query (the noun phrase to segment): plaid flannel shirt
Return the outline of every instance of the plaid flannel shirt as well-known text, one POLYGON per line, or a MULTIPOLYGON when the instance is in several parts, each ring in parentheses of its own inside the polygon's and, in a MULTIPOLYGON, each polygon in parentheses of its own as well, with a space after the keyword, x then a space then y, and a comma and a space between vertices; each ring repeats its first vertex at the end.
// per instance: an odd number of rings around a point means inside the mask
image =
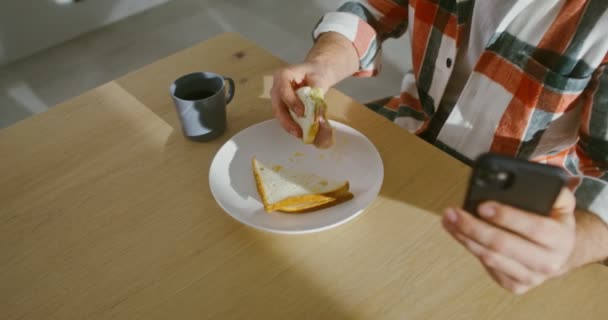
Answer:
POLYGON ((464 34, 475 3, 471 0, 369 0, 347 2, 335 12, 326 13, 313 32, 315 39, 324 32, 339 32, 351 41, 360 59, 360 70, 354 76, 375 76, 380 69, 381 45, 387 38, 398 38, 408 30, 411 41, 413 69, 404 76, 399 96, 384 99, 371 107, 398 125, 422 136, 431 135, 435 144, 466 161, 488 151, 560 166, 572 176, 571 186, 575 191, 578 207, 596 214, 608 223, 608 0, 513 0, 510 8, 482 53, 455 106, 440 106, 464 34))

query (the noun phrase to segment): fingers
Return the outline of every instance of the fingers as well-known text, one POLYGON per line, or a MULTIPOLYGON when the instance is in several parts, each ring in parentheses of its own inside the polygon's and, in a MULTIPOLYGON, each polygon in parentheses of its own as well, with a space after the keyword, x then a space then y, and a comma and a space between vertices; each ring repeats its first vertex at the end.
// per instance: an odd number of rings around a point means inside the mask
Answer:
POLYGON ((278 96, 285 106, 296 113, 299 117, 304 115, 304 105, 295 92, 295 90, 303 85, 304 78, 306 75, 306 70, 300 66, 294 66, 289 69, 283 69, 276 72, 274 76, 273 87, 271 92, 274 91, 278 96))
POLYGON ((563 187, 557 199, 552 211, 551 216, 553 218, 568 225, 573 226, 575 225, 575 220, 574 213, 576 205, 576 200, 575 196, 570 189, 563 187))
POLYGON ((478 258, 482 265, 495 282, 505 289, 517 294, 522 294, 539 285, 546 279, 546 277, 529 269, 516 261, 505 256, 497 253, 481 245, 461 234, 454 231, 452 226, 444 221, 443 226, 453 238, 463 245, 468 251, 478 258))
POLYGON ((453 235, 458 234, 470 239, 492 251, 517 261, 529 269, 535 271, 545 274, 550 274, 557 273, 561 267, 561 262, 548 251, 537 245, 517 235, 494 226, 474 217, 466 212, 458 209, 449 209, 444 217, 444 223, 451 227, 445 229, 453 235))
POLYGON ((526 293, 534 286, 524 285, 520 283, 514 279, 494 269, 484 266, 484 267, 487 272, 494 280, 496 282, 502 287, 516 294, 520 295, 526 293))
MULTIPOLYGON (((314 64, 304 63, 305 64, 294 65, 276 72, 273 77, 273 86, 271 90, 271 97, 273 112, 274 116, 278 119, 282 127, 291 134, 301 139, 302 133, 301 129, 291 117, 290 110, 300 117, 304 116, 305 110, 305 106, 296 93, 297 88, 308 85, 321 88, 327 91, 329 84, 323 69, 314 64)), ((324 137, 332 137, 334 133, 330 130, 326 130, 327 126, 323 127, 323 123, 321 129, 322 133, 316 144, 321 148, 333 145, 333 139, 329 139, 324 137)))
POLYGON ((302 131, 298 124, 294 121, 289 112, 287 107, 276 93, 271 93, 271 97, 273 102, 273 114, 285 131, 298 138, 302 138, 302 131))
MULTIPOLYGON (((271 98, 273 113, 274 117, 278 120, 281 126, 289 133, 296 137, 301 138, 302 132, 298 124, 294 121, 289 112, 290 108, 287 102, 294 104, 294 101, 299 101, 299 99, 296 95, 291 86, 290 76, 288 71, 283 70, 276 73, 275 72, 273 86, 271 90, 271 98)), ((303 111, 303 106, 300 106, 301 110, 303 111)))
MULTIPOLYGON (((510 258, 491 250, 459 233, 455 232, 449 232, 452 236, 455 239, 459 242, 469 251, 480 260, 481 263, 487 268, 493 270, 500 275, 506 275, 510 281, 529 286, 535 286, 541 283, 544 278, 542 275, 532 271, 520 263, 510 258)), ((450 225, 444 225, 446 229, 450 228, 450 225)), ((506 282, 504 278, 501 282, 506 282)))
POLYGON ((508 206, 493 202, 485 202, 479 206, 478 211, 481 218, 495 225, 512 232, 546 247, 552 247, 558 245, 561 241, 557 236, 562 227, 559 222, 549 218, 532 213, 527 212, 508 206))
POLYGON ((319 129, 314 140, 314 144, 317 148, 324 149, 330 148, 334 143, 334 130, 330 125, 324 117, 320 117, 319 124, 319 129))
POLYGON ((447 232, 470 252, 477 257, 493 279, 503 287, 517 294, 524 293, 548 279, 561 275, 566 272, 575 241, 575 224, 574 217, 575 197, 568 189, 563 189, 554 206, 550 217, 541 216, 512 207, 489 201, 479 206, 479 219, 460 209, 447 209, 442 221, 447 232))

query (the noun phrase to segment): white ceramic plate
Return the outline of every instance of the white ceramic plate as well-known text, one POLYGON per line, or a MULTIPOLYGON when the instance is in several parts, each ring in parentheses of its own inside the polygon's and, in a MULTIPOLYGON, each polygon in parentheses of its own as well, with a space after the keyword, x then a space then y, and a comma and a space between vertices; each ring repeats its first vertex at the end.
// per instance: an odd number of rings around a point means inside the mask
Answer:
POLYGON ((356 217, 376 198, 382 185, 384 169, 382 161, 376 148, 366 137, 354 129, 343 124, 332 121, 335 131, 336 145, 327 150, 321 150, 309 145, 304 145, 301 141, 285 133, 276 120, 269 120, 250 127, 238 133, 223 145, 214 158, 210 168, 209 178, 210 188, 217 203, 230 215, 237 220, 252 227, 270 232, 294 234, 314 232, 328 229, 344 223, 356 217), (329 179, 348 180, 350 184, 350 190, 354 195, 353 199, 332 207, 304 214, 270 213, 265 212, 255 185, 251 164, 252 156, 271 166, 278 165, 300 171, 314 173, 329 179))

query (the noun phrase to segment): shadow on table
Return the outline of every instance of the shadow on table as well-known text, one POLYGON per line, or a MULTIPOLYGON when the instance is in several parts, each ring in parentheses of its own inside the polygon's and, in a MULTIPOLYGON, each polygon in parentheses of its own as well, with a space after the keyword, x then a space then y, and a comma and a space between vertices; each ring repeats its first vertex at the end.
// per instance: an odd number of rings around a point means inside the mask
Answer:
POLYGON ((161 230, 161 234, 155 235, 170 243, 175 256, 179 257, 158 281, 160 287, 171 278, 191 278, 179 292, 157 292, 164 300, 141 315, 148 319, 185 318, 194 315, 201 315, 205 318, 222 319, 365 319, 354 311, 355 302, 345 305, 345 300, 337 298, 349 290, 318 273, 321 267, 326 273, 339 275, 345 267, 339 264, 328 266, 322 261, 325 254, 329 257, 339 253, 334 233, 329 232, 297 236, 279 235, 263 232, 244 226, 225 213, 213 199, 209 189, 209 168, 213 158, 202 156, 204 148, 214 148, 221 145, 226 136, 211 145, 187 141, 178 130, 174 130, 167 140, 162 156, 167 161, 180 161, 180 168, 171 176, 184 187, 180 190, 180 201, 175 201, 174 208, 166 218, 169 226, 176 221, 190 221, 189 225, 183 225, 180 231, 161 230), (332 250, 327 244, 333 241, 335 246, 332 250))
MULTIPOLYGON (((323 264, 324 259, 345 255, 339 250, 357 245, 349 242, 356 238, 356 234, 379 234, 387 232, 381 218, 376 218, 373 206, 359 219, 359 223, 350 223, 343 228, 317 234, 298 236, 284 236, 268 234, 245 227, 222 211, 213 198, 208 186, 210 165, 216 152, 232 135, 253 124, 271 118, 269 101, 239 94, 239 87, 233 105, 253 105, 257 107, 237 114, 228 109, 228 131, 219 139, 206 143, 197 143, 186 140, 182 135, 174 109, 164 85, 154 90, 125 85, 126 81, 119 81, 120 85, 135 95, 159 117, 174 128, 165 145, 164 156, 167 161, 173 161, 182 168, 171 178, 181 181, 183 194, 179 197, 190 207, 197 208, 193 231, 182 230, 193 239, 188 242, 206 244, 191 255, 200 266, 192 277, 196 279, 180 292, 168 297, 160 309, 168 317, 172 311, 187 310, 192 314, 206 314, 211 310, 219 310, 209 318, 221 318, 234 312, 237 318, 367 318, 357 313, 358 306, 365 302, 345 300, 353 279, 341 275, 350 259, 331 265, 323 264), (311 314, 293 314, 294 310, 309 309, 311 314), (192 300, 202 294, 206 295, 203 300, 192 300), (207 296, 207 288, 212 288, 213 296, 207 296), (210 242, 216 242, 216 246, 207 247, 210 242), (336 278, 327 278, 328 273, 336 278)), ((408 152, 407 145, 411 138, 401 148, 398 141, 380 146, 380 141, 392 141, 404 136, 400 129, 387 122, 387 126, 381 132, 370 126, 366 120, 376 115, 372 111, 352 113, 347 110, 344 114, 331 116, 336 120, 348 123, 368 137, 377 147, 384 160, 385 178, 380 197, 396 200, 432 213, 440 212, 442 204, 456 198, 458 191, 438 180, 432 181, 424 178, 430 174, 429 162, 436 161, 435 156, 441 157, 441 153, 433 152, 418 155, 408 152), (437 193, 437 197, 423 197, 427 193, 437 193), (397 174, 407 167, 409 175, 397 174), (392 152, 397 152, 399 157, 388 157, 392 152)), ((193 66, 179 65, 168 74, 150 71, 148 76, 162 77, 168 84, 176 76, 193 66)), ((170 220, 180 220, 189 213, 184 203, 176 203, 170 220)), ((262 85, 251 80, 239 86, 259 86, 241 92, 261 92, 262 85)), ((455 166, 450 162, 441 168, 447 178, 455 166)), ((349 108, 364 108, 353 100, 349 100, 349 108)), ((188 277, 188 271, 174 270, 179 276, 188 277)), ((358 253, 374 259, 376 253, 358 253)), ((412 226, 399 226, 400 232, 412 226)), ((374 273, 376 269, 357 270, 374 273)), ((146 78, 145 74, 128 76, 146 78)), ((378 286, 370 285, 370 289, 377 290, 378 286)), ((372 275, 385 280, 384 275, 372 275)), ((271 74, 271 69, 264 74, 271 74)))
MULTIPOLYGON (((226 73, 237 80, 237 91, 234 104, 254 105, 258 108, 235 116, 228 108, 229 127, 227 132, 217 140, 202 144, 186 140, 182 135, 167 89, 171 81, 181 74, 196 69, 210 69, 204 60, 188 63, 175 60, 171 68, 160 67, 140 76, 142 80, 148 77, 162 78, 165 83, 157 88, 131 86, 127 90, 135 95, 157 115, 175 128, 165 144, 164 157, 182 168, 171 178, 181 181, 183 195, 179 198, 187 203, 176 203, 168 221, 192 219, 190 227, 179 230, 180 239, 174 239, 172 234, 157 235, 174 245, 177 256, 187 256, 197 268, 186 269, 188 260, 176 260, 176 267, 169 271, 175 277, 191 278, 184 288, 174 294, 160 292, 165 300, 148 313, 151 317, 166 318, 181 314, 204 315, 210 318, 274 318, 349 319, 368 318, 357 313, 357 308, 363 301, 350 301, 345 298, 355 281, 342 275, 350 259, 331 265, 324 264, 323 260, 344 253, 338 250, 357 244, 346 242, 355 238, 356 232, 340 232, 341 228, 317 234, 298 236, 283 236, 264 233, 243 226, 224 213, 214 201, 208 187, 209 169, 213 156, 209 156, 209 149, 214 153, 234 134, 250 125, 272 117, 268 100, 253 99, 239 94, 244 86, 262 86, 251 79, 243 83, 237 74, 226 73), (194 243, 196 251, 190 252, 186 248, 194 243), (198 208, 192 217, 188 207, 198 208), (295 314, 296 310, 308 310, 307 314, 295 314), (335 274, 335 280, 326 276, 335 274)), ((385 185, 379 196, 404 202, 431 212, 438 212, 440 201, 431 202, 420 197, 425 192, 435 192, 449 198, 455 193, 441 185, 441 181, 428 181, 424 179, 430 158, 407 154, 406 148, 399 150, 398 142, 394 145, 386 145, 378 149, 385 160, 389 152, 400 152, 405 162, 385 162, 385 185), (405 177, 396 173, 408 165, 415 174, 405 177)), ((345 114, 334 119, 350 124, 369 138, 378 146, 381 139, 394 139, 395 130, 376 132, 366 124, 364 117, 345 114)), ((363 223, 355 224, 357 228, 363 229, 381 226, 376 219, 368 219, 363 223)), ((234 65, 247 63, 249 55, 234 61, 234 65)), ((361 107, 356 102, 351 101, 351 107, 361 107)), ((265 75, 272 74, 273 70, 264 70, 265 75)), ((375 253, 363 253, 372 259, 375 253)), ((269 6, 275 6, 274 2, 265 2, 269 6)), ((230 52, 226 57, 230 58, 236 53, 230 52)), ((136 74, 124 78, 138 78, 136 74)), ((377 228, 375 234, 385 230, 377 228)), ((227 70, 232 70, 233 66, 226 66, 227 70)), ((210 70, 222 73, 226 70, 210 70)), ((374 269, 362 271, 374 273, 374 269)), ((383 275, 371 275, 384 279, 383 275)), ((364 116, 373 116, 371 111, 364 116)), ((317 18, 323 13, 319 10, 317 18)), ((384 68, 392 69, 390 64, 384 68)))
POLYGON ((467 166, 413 134, 406 132, 395 124, 348 97, 344 96, 335 91, 328 94, 328 100, 334 96, 348 102, 346 110, 343 114, 332 114, 333 119, 348 123, 368 137, 375 145, 382 157, 384 166, 384 181, 380 196, 409 204, 431 213, 440 214, 447 205, 460 206, 464 198, 469 170, 467 166), (386 124, 380 127, 370 125, 368 119, 374 117, 386 124), (357 112, 352 112, 357 108, 357 112))
MULTIPOLYGON (((93 249, 121 252, 109 258, 102 254, 97 258, 101 263, 91 268, 91 254, 86 252, 69 252, 70 260, 58 261, 67 270, 88 270, 84 273, 63 274, 74 287, 69 290, 57 290, 54 297, 35 307, 37 311, 67 312, 88 307, 95 310, 98 317, 127 315, 136 310, 138 316, 145 319, 226 318, 247 319, 266 318, 289 319, 356 319, 371 318, 358 313, 365 301, 356 301, 350 291, 367 289, 358 286, 357 279, 344 274, 349 268, 350 258, 339 262, 332 258, 338 255, 347 257, 341 248, 356 247, 353 233, 341 233, 340 229, 317 234, 298 236, 281 236, 264 233, 245 227, 225 214, 213 200, 208 185, 208 170, 213 157, 209 156, 209 149, 216 151, 233 134, 249 125, 271 117, 268 101, 258 101, 261 109, 231 120, 228 132, 218 140, 204 144, 188 141, 183 137, 167 92, 168 85, 177 74, 150 74, 156 77, 166 77, 166 83, 154 90, 142 89, 137 98, 154 113, 171 127, 164 143, 159 149, 142 150, 139 143, 134 148, 145 153, 145 162, 123 161, 119 171, 106 163, 108 170, 99 174, 106 179, 110 192, 98 195, 127 195, 140 204, 129 212, 113 207, 110 196, 98 212, 88 212, 92 218, 107 222, 106 226, 84 225, 78 230, 91 228, 92 232, 78 239, 96 243, 93 249), (145 185, 156 197, 141 197, 140 190, 132 190, 133 185, 145 185), (323 260, 333 260, 336 264, 328 264, 323 260)), ((420 201, 410 190, 412 185, 395 174, 401 165, 411 164, 423 170, 425 159, 413 157, 410 163, 385 163, 385 185, 397 188, 383 188, 381 196, 397 199, 424 208, 433 208, 432 204, 420 201)), ((32 272, 33 288, 44 288, 46 283, 56 284, 56 275, 45 270, 46 264, 42 263, 32 272)), ((375 133, 365 126, 365 119, 350 119, 347 114, 342 120, 362 125, 352 125, 377 144, 383 133, 375 133)), ((54 238, 50 254, 72 250, 67 240, 54 238)), ((384 278, 381 268, 371 269, 361 276, 384 278)), ((125 154, 116 154, 110 161, 133 160, 125 154)), ((29 301, 26 297, 14 295, 9 304, 29 301)), ((75 220, 83 210, 65 211, 75 220)), ((382 155, 393 151, 389 145, 379 149, 382 155)), ((352 253, 359 257, 375 253, 352 253)), ((431 187, 441 181, 430 181, 427 188, 431 187)), ((265 1, 266 5, 273 7, 277 2, 265 1)), ((372 284, 370 289, 379 290, 383 288, 372 284)), ((9 317, 18 311, 8 309, 9 317)), ((317 10, 315 16, 319 18, 323 10, 317 10)), ((200 66, 183 66, 190 70, 200 66)), ((23 289, 23 283, 12 284, 23 289)), ((43 251, 47 248, 41 244, 39 250, 43 251)), ((27 293, 36 295, 37 289, 27 293)), ((139 91, 130 87, 129 92, 139 91)), ((143 88, 149 85, 141 81, 143 88)))

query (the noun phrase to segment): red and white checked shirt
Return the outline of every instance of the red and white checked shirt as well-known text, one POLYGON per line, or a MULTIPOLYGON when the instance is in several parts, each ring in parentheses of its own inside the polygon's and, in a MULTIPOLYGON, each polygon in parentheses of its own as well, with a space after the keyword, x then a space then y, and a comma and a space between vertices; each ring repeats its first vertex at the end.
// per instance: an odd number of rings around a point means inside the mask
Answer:
POLYGON ((471 28, 468 24, 475 5, 474 0, 369 0, 347 2, 336 11, 325 14, 313 32, 315 38, 325 32, 339 32, 351 41, 360 59, 360 70, 354 76, 374 76, 380 69, 381 45, 387 38, 398 38, 408 30, 411 41, 413 69, 404 76, 400 94, 369 106, 400 126, 418 134, 465 161, 470 160, 487 151, 560 166, 570 173, 578 207, 595 213, 608 223, 608 0, 518 0, 506 1, 509 7, 475 65, 456 103, 449 105, 441 104, 462 42, 471 28))

